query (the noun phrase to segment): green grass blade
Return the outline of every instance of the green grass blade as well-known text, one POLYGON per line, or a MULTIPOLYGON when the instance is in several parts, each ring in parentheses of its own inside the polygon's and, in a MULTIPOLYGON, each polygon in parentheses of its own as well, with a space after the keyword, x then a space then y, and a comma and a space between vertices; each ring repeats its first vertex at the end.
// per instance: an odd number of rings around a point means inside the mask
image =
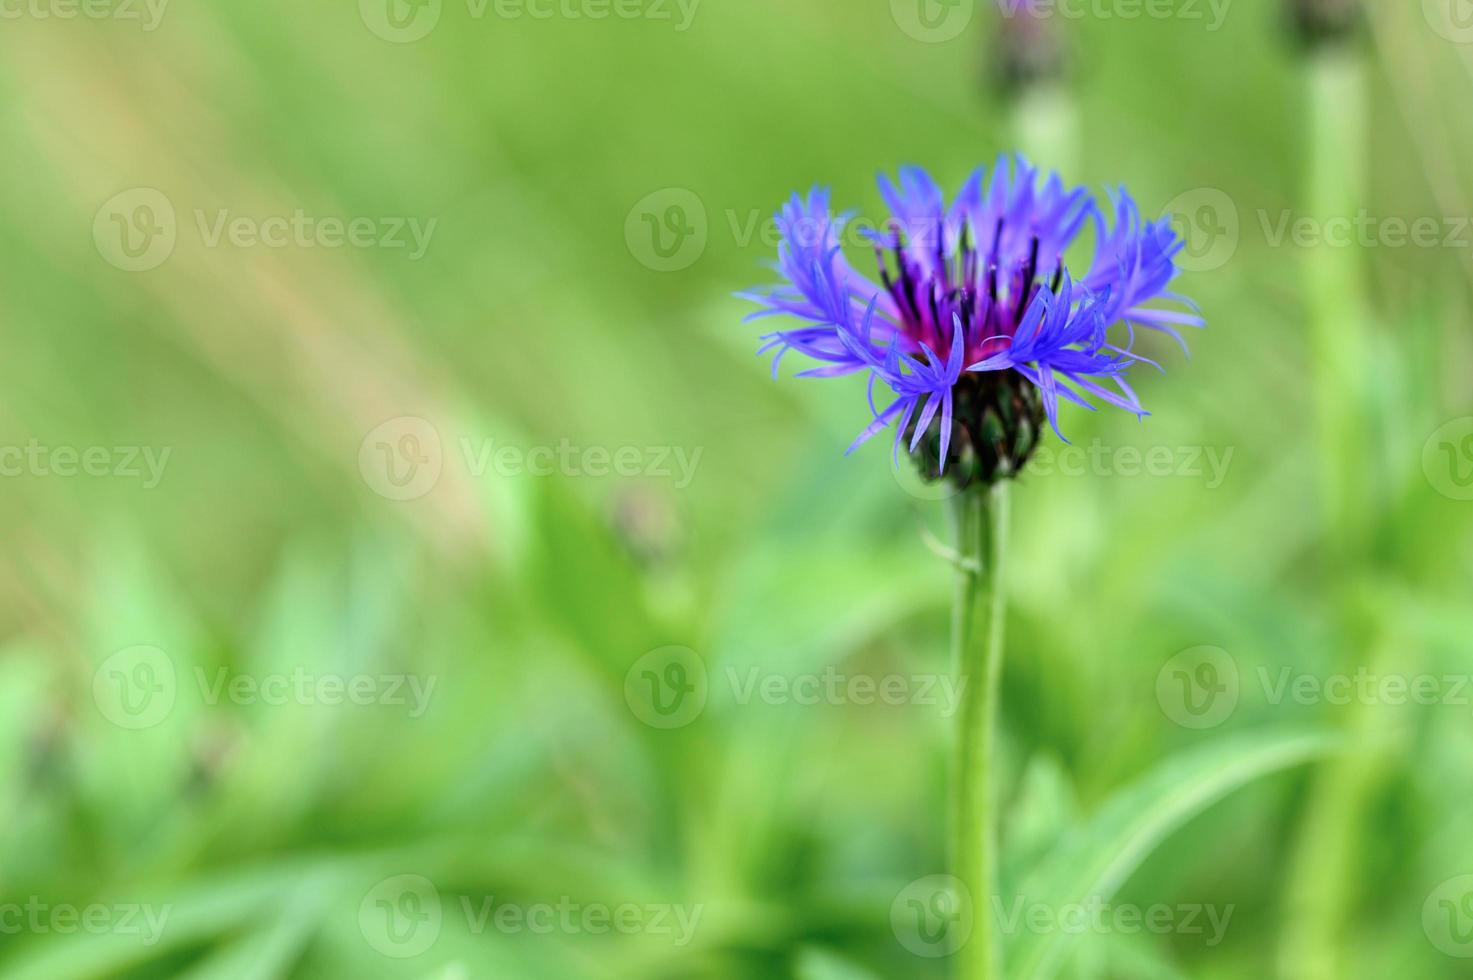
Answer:
MULTIPOLYGON (((1047 908, 1058 909, 1095 898, 1108 900, 1159 844, 1181 826, 1236 789, 1256 779, 1331 752, 1338 742, 1324 735, 1300 732, 1256 734, 1236 737, 1181 753, 1110 799, 1095 817, 1067 836, 1025 881, 1020 893, 1028 903, 1046 903, 1047 908)), ((1067 930, 1018 933, 1010 950, 1008 976, 1022 980, 1047 980, 1056 976, 1079 937, 1067 930)))

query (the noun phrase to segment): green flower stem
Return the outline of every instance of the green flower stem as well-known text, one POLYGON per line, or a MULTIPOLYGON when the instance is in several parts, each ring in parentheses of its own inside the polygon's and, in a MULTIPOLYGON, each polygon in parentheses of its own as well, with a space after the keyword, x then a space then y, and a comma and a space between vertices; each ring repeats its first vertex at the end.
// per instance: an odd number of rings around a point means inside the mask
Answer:
MULTIPOLYGON (((1367 315, 1359 250, 1319 247, 1305 257, 1305 284, 1316 401, 1318 475, 1325 527, 1324 549, 1338 643, 1351 663, 1368 656, 1381 627, 1355 594, 1367 563, 1370 504, 1365 490, 1374 480, 1363 406, 1370 402, 1365 335, 1367 315)), ((1278 971, 1285 980, 1333 980, 1345 974, 1343 948, 1351 911, 1346 898, 1354 893, 1353 874, 1363 835, 1363 816, 1379 770, 1379 761, 1359 754, 1354 761, 1326 762, 1313 773, 1289 868, 1285 905, 1286 918, 1278 971)), ((1310 138, 1308 193, 1312 215, 1351 215, 1364 206, 1368 108, 1362 55, 1355 49, 1328 48, 1313 53, 1304 66, 1310 138)), ((1368 738, 1379 718, 1374 708, 1359 705, 1345 712, 1346 728, 1368 738)))
POLYGON ((1077 169, 1079 124, 1075 100, 1066 85, 1057 82, 1034 86, 1019 94, 1012 104, 1010 122, 1015 144, 1035 162, 1067 174, 1077 169))
MULTIPOLYGON (((1328 538, 1330 567, 1339 573, 1347 562, 1363 558, 1368 508, 1365 491, 1371 482, 1365 449, 1369 430, 1363 406, 1371 403, 1366 334, 1368 315, 1363 283, 1363 250, 1319 246, 1306 252, 1304 278, 1315 391, 1319 474, 1328 538)), ((1304 67, 1310 140, 1308 183, 1309 213, 1329 217, 1355 214, 1366 205, 1366 165, 1369 112, 1363 58, 1357 50, 1327 50, 1314 53, 1304 67)))
POLYGON ((958 562, 952 629, 953 661, 962 692, 955 756, 951 862, 953 875, 965 888, 973 907, 971 936, 955 955, 957 980, 999 980, 1002 976, 1002 948, 994 910, 998 876, 997 794, 995 773, 997 720, 1004 637, 1004 560, 1009 520, 1009 480, 1002 480, 991 488, 976 486, 958 494, 950 501, 958 562))

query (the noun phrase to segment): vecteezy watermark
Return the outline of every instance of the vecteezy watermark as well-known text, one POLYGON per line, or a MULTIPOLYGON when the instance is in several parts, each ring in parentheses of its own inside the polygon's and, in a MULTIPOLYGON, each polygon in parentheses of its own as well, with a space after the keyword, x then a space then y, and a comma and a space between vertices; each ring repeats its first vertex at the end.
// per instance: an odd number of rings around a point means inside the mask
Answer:
POLYGON ((152 490, 160 484, 173 451, 172 447, 126 446, 48 446, 33 438, 23 445, 0 445, 0 478, 34 477, 67 479, 80 477, 140 480, 143 489, 152 490))
POLYGON ((1142 477, 1204 480, 1207 490, 1218 489, 1224 482, 1236 447, 1187 446, 1113 447, 1096 438, 1088 445, 1040 446, 1022 471, 1026 475, 1045 477, 1056 474, 1068 477, 1142 477))
MULTIPOLYGON (((1354 704, 1392 708, 1443 706, 1473 708, 1473 674, 1381 672, 1362 666, 1347 672, 1314 673, 1286 665, 1273 668, 1259 665, 1251 674, 1265 703, 1273 707, 1287 703, 1302 706, 1327 705, 1338 708, 1354 704)), ((1157 675, 1157 699, 1166 715, 1177 724, 1194 729, 1213 728, 1223 723, 1235 712, 1242 695, 1242 673, 1234 657, 1219 647, 1196 647, 1173 656, 1157 675)))
POLYGON ((223 701, 239 705, 264 705, 274 707, 293 705, 337 707, 342 705, 363 706, 378 705, 406 707, 408 718, 419 719, 426 712, 438 682, 438 676, 402 673, 350 674, 310 672, 299 666, 289 671, 258 674, 240 673, 221 666, 209 674, 200 666, 193 669, 196 685, 205 703, 213 706, 223 701))
POLYGON ((1473 674, 1383 673, 1362 666, 1349 673, 1311 674, 1286 666, 1273 670, 1259 666, 1255 672, 1268 703, 1277 706, 1287 701, 1304 706, 1320 704, 1343 706, 1354 704, 1394 707, 1417 706, 1438 706, 1473 707, 1473 674))
MULTIPOLYGON (((688 488, 694 480, 704 451, 702 447, 631 445, 617 446, 579 445, 564 437, 556 444, 526 446, 500 442, 494 438, 466 437, 458 439, 459 464, 471 480, 562 477, 573 478, 668 479, 678 491, 688 488)), ((372 491, 388 499, 398 501, 416 500, 434 490, 448 461, 438 429, 424 418, 405 416, 377 425, 360 443, 358 459, 361 476, 372 491)))
POLYGON ((94 244, 99 253, 107 262, 124 271, 137 272, 146 271, 159 267, 173 254, 177 239, 177 218, 172 202, 162 192, 152 188, 141 187, 124 191, 112 197, 97 210, 93 225, 94 244))
POLYGON ((489 473, 502 478, 563 476, 569 478, 617 476, 621 478, 652 477, 672 480, 675 489, 682 490, 689 487, 695 476, 704 447, 662 446, 580 446, 563 437, 556 445, 523 446, 499 443, 492 437, 476 441, 462 437, 460 445, 469 475, 478 480, 489 473))
MULTIPOLYGON (((667 186, 644 196, 626 213, 625 240, 630 254, 643 265, 657 272, 674 272, 688 268, 702 257, 712 232, 705 202, 691 189, 667 186)), ((893 217, 878 222, 859 215, 837 224, 829 215, 816 216, 787 214, 780 220, 775 213, 756 208, 741 210, 729 208, 721 212, 724 222, 718 227, 740 250, 759 246, 766 251, 773 251, 785 240, 810 247, 832 242, 867 253, 873 249, 875 238, 900 229, 893 217)), ((936 236, 924 230, 904 229, 911 244, 920 247, 936 236)))
POLYGON ((999 926, 1005 935, 1033 934, 1098 935, 1159 935, 1202 936, 1206 947, 1216 947, 1223 941, 1236 907, 1231 904, 1223 906, 1191 903, 1138 905, 1127 903, 1113 903, 1097 895, 1083 902, 1056 905, 1016 896, 1009 903, 995 897, 993 904, 999 926))
POLYGON ((1450 420, 1439 427, 1424 444, 1422 456, 1423 473, 1431 486, 1440 494, 1451 499, 1461 501, 1473 501, 1473 416, 1450 420))
MULTIPOLYGON (((194 208, 192 227, 203 247, 213 249, 229 247, 237 250, 342 249, 404 251, 410 261, 419 261, 427 253, 440 219, 397 216, 357 216, 317 215, 300 208, 277 214, 240 214, 230 208, 194 208)), ((164 193, 152 188, 135 188, 113 196, 98 209, 93 222, 94 242, 101 256, 117 268, 132 272, 150 271, 162 265, 173 255, 180 232, 180 222, 173 203, 164 193)))
MULTIPOLYGON (((1392 250, 1411 249, 1473 250, 1473 215, 1380 215, 1366 208, 1345 215, 1305 215, 1286 208, 1277 211, 1261 208, 1253 212, 1258 232, 1267 248, 1392 250)), ((1242 239, 1242 216, 1233 198, 1219 189, 1203 187, 1179 195, 1162 210, 1185 245, 1176 262, 1186 271, 1208 271, 1222 267, 1235 255, 1242 239)))
POLYGON ((626 672, 624 687, 626 703, 637 718, 651 727, 659 729, 676 729, 692 723, 704 712, 709 695, 709 678, 703 659, 691 649, 679 646, 667 646, 645 653, 626 672))
POLYGON ((1163 208, 1162 217, 1169 219, 1172 227, 1184 244, 1176 259, 1177 265, 1186 271, 1196 272, 1210 271, 1224 266, 1237 251, 1241 234, 1241 218, 1236 204, 1230 196, 1217 188, 1201 187, 1180 194, 1163 208))
POLYGON ((756 702, 770 706, 790 705, 807 706, 843 706, 936 707, 943 718, 952 718, 959 707, 969 679, 948 674, 848 674, 831 665, 819 673, 791 674, 770 673, 754 666, 741 671, 731 667, 725 668, 724 677, 738 706, 746 706, 756 702))
POLYGON ((432 882, 420 875, 403 874, 380 881, 365 895, 360 904, 358 917, 360 932, 371 947, 382 955, 395 958, 409 958, 421 955, 433 946, 439 936, 443 923, 443 907, 440 894, 432 882))
MULTIPOLYGON (((959 709, 968 681, 950 674, 910 673, 847 673, 831 665, 819 672, 780 673, 753 666, 742 669, 728 666, 715 676, 736 706, 800 706, 921 708, 936 709, 943 718, 952 718, 959 709)), ((646 653, 626 671, 624 690, 627 704, 637 718, 654 728, 673 729, 692 724, 704 711, 712 692, 712 677, 700 656, 687 647, 669 646, 646 653)))
POLYGON ((1468 0, 1421 0, 1424 16, 1427 22, 1437 34, 1447 40, 1461 44, 1473 44, 1473 4, 1468 0))
POLYGON ((156 905, 135 903, 91 903, 83 905, 68 903, 49 903, 32 894, 23 902, 0 902, 0 935, 41 934, 45 933, 106 935, 136 937, 142 946, 151 947, 160 940, 172 911, 171 904, 156 905))
POLYGON ((965 946, 971 936, 974 924, 974 910, 972 898, 965 884, 953 876, 940 874, 921 878, 905 886, 892 901, 890 916, 893 935, 905 949, 916 956, 933 959, 949 957, 965 946))
MULTIPOLYGON (((407 708, 408 718, 417 719, 425 715, 438 683, 437 676, 402 673, 360 673, 312 672, 301 666, 285 671, 246 673, 223 667, 210 671, 196 665, 192 671, 193 686, 202 704, 215 705, 225 702, 243 706, 319 706, 329 708, 378 705, 407 708)), ((162 648, 138 645, 111 654, 94 672, 92 684, 94 702, 105 719, 124 729, 137 730, 155 727, 171 714, 181 693, 180 675, 173 660, 162 648)))
MULTIPOLYGON (((448 905, 462 917, 467 931, 476 937, 491 931, 505 935, 643 935, 664 938, 675 948, 683 948, 692 942, 705 909, 703 904, 582 902, 565 895, 550 901, 512 901, 492 895, 458 894, 448 905)), ((447 903, 434 883, 423 876, 408 874, 389 878, 373 886, 359 905, 359 929, 371 948, 386 956, 402 959, 422 954, 434 945, 443 926, 447 903)))
POLYGON ((704 203, 694 192, 684 188, 670 187, 651 192, 636 203, 627 214, 625 224, 625 242, 630 254, 644 266, 658 272, 680 271, 693 265, 703 254, 708 241, 708 220, 704 203))
POLYGON ((217 248, 223 244, 242 250, 261 248, 274 249, 298 248, 407 250, 408 261, 419 261, 427 253, 439 219, 395 216, 369 217, 317 216, 299 208, 289 213, 263 216, 237 214, 230 209, 194 210, 195 222, 202 241, 207 248, 217 248))
POLYGON ((1271 214, 1266 208, 1258 210, 1258 220, 1266 243, 1274 249, 1286 245, 1304 249, 1323 247, 1335 248, 1388 249, 1473 249, 1473 220, 1466 216, 1379 216, 1362 207, 1353 215, 1323 217, 1298 214, 1287 208, 1271 214))
POLYGON ((1457 958, 1473 958, 1473 874, 1465 874, 1445 881, 1431 891, 1424 903, 1422 915, 1424 931, 1434 946, 1446 955, 1457 958))
POLYGON ((1030 13, 1037 18, 1059 17, 1066 20, 1133 21, 1146 20, 1165 21, 1169 20, 1204 24, 1207 32, 1214 33, 1222 28, 1234 0, 997 0, 999 6, 1007 17, 1030 13))
POLYGON ((444 464, 443 446, 438 430, 424 418, 404 416, 383 422, 367 434, 360 445, 358 462, 361 475, 371 490, 388 499, 398 501, 414 500, 424 496, 434 489, 441 477, 444 464))
MULTIPOLYGON (((1473 249, 1473 216, 1380 216, 1365 208, 1352 215, 1322 217, 1298 214, 1291 210, 1258 209, 1250 214, 1256 218, 1256 228, 1267 248, 1298 248, 1473 249)), ((703 255, 712 230, 705 202, 689 188, 667 187, 645 196, 625 215, 626 246, 637 261, 657 272, 681 271, 693 265, 703 255)), ((826 243, 866 252, 896 231, 895 220, 853 216, 840 224, 828 215, 775 214, 757 209, 723 210, 717 229, 740 249, 758 247, 771 252, 785 240, 810 246, 826 243)), ((1160 212, 1184 243, 1175 264, 1189 272, 1212 271, 1225 265, 1235 256, 1244 235, 1244 216, 1231 196, 1218 188, 1200 187, 1175 196, 1160 212)), ((908 236, 913 245, 924 246, 936 233, 910 230, 908 236)))
POLYGON ((93 699, 99 710, 108 721, 124 729, 140 730, 156 726, 172 711, 177 695, 178 682, 173 660, 160 648, 149 646, 134 646, 116 652, 101 663, 93 675, 93 699))
MULTIPOLYGON (((701 0, 464 0, 466 15, 475 22, 490 18, 507 21, 589 20, 639 20, 671 23, 676 33, 683 33, 691 27, 701 0)), ((412 43, 428 36, 440 23, 445 6, 444 0, 359 0, 360 16, 370 31, 382 39, 395 43, 412 43)))
POLYGON ((924 43, 940 43, 956 39, 968 28, 974 17, 978 0, 890 0, 891 14, 898 27, 909 36, 924 43))
MULTIPOLYGON (((893 216, 877 219, 855 214, 840 223, 830 216, 786 213, 781 216, 760 208, 720 210, 714 228, 705 201, 690 188, 665 187, 644 196, 625 214, 625 243, 631 255, 643 266, 658 272, 677 272, 693 266, 703 255, 714 231, 742 250, 759 248, 770 253, 785 241, 811 247, 830 243, 855 252, 872 252, 877 241, 890 239, 901 230, 914 248, 936 244, 937 230, 901 228, 893 216)), ((1178 196, 1162 212, 1186 243, 1176 262, 1187 271, 1209 271, 1226 263, 1236 251, 1240 237, 1240 218, 1236 205, 1226 193, 1212 188, 1200 188, 1178 196)))
POLYGON ((637 903, 627 902, 613 904, 576 901, 568 896, 561 896, 554 902, 509 902, 492 895, 477 896, 460 895, 460 905, 472 933, 478 935, 489 929, 501 934, 564 935, 648 935, 668 938, 672 947, 683 948, 692 941, 704 909, 702 904, 637 903))
POLYGON ((1216 727, 1232 716, 1239 702, 1240 678, 1237 663, 1225 649, 1211 646, 1200 646, 1176 653, 1158 672, 1156 684, 1157 700, 1167 717, 1182 727, 1194 729, 1206 729, 1216 727))
POLYGON ((150 33, 158 28, 171 0, 0 0, 0 20, 109 20, 139 23, 143 32, 150 33))

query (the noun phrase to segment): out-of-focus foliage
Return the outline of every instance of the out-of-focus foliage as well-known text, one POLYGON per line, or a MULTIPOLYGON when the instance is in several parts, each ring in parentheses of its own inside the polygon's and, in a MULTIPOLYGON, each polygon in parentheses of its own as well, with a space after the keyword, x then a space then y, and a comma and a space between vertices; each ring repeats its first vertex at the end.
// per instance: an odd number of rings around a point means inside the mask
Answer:
MULTIPOLYGON (((960 33, 942 41, 901 3, 498 4, 192 3, 62 18, 63 0, 27 0, 0 19, 0 529, 0 977, 789 978, 831 980, 945 976, 945 960, 916 955, 891 910, 912 883, 945 870, 948 568, 925 547, 941 509, 890 468, 886 440, 840 455, 867 419, 862 385, 770 379, 732 291, 765 279, 773 207, 817 181, 873 214, 875 171, 916 160, 955 184, 1031 130, 987 90, 991 5, 978 2, 960 33), (641 693, 666 681, 705 685, 694 717, 661 716, 641 693), (175 247, 155 268, 132 272, 122 244, 168 226, 175 247), (798 691, 833 680, 901 682, 905 701, 798 691), (360 244, 344 245, 321 220, 368 221, 360 244), (663 256, 684 229, 705 243, 663 256)), ((1198 255, 1184 283, 1211 321, 1186 358, 1168 341, 1140 341, 1170 372, 1138 376, 1151 419, 1069 412, 1077 456, 1054 455, 1016 489, 1004 722, 1007 888, 1029 907, 1100 897, 1125 910, 1171 909, 1171 929, 1017 927, 1007 941, 1031 964, 1062 953, 1064 977, 1294 977, 1367 977, 1459 977, 1473 941, 1473 710, 1472 503, 1463 494, 1470 381, 1473 48, 1421 4, 1379 5, 1361 46, 1367 131, 1361 192, 1371 235, 1335 251, 1312 234, 1361 215, 1316 212, 1314 83, 1273 4, 1174 4, 1172 17, 1124 16, 1124 0, 1057 17, 1073 61, 1061 110, 1071 158, 1039 160, 1081 183, 1126 183, 1149 210, 1181 209, 1198 255), (1349 302, 1350 362, 1328 365, 1310 330, 1319 274, 1349 302), (1171 692, 1203 665, 1237 673, 1231 710, 1205 727, 1171 692), (1330 698, 1336 677, 1436 682, 1438 704, 1397 706, 1387 694, 1330 698), (1353 406, 1354 437, 1325 456, 1324 404, 1353 406), (1436 221, 1437 244, 1394 244, 1393 222, 1436 221), (1340 753, 1307 767, 1300 734, 1332 732, 1340 753)))

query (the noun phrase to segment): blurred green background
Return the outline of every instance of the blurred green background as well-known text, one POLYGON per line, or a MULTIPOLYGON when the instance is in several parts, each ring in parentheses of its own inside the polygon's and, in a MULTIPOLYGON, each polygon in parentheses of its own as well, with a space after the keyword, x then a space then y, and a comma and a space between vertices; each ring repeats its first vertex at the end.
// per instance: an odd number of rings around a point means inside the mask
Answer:
POLYGON ((771 380, 734 291, 767 280, 772 210, 793 190, 832 184, 837 204, 879 217, 874 174, 916 161, 954 189, 972 167, 1020 147, 1080 184, 1126 184, 1150 215, 1175 210, 1191 244, 1181 285, 1211 321, 1185 359, 1168 339, 1142 341, 1169 370, 1137 377, 1150 419, 1066 409, 1066 430, 1088 458, 1053 455, 1016 488, 1004 695, 1006 911, 1040 906, 1020 881, 1064 845, 1090 850, 1099 815, 1169 760, 1236 740, 1328 732, 1339 751, 1278 770, 1153 833, 1103 900, 1126 912, 1086 927, 1016 926, 1009 944, 1065 937, 1056 976, 1082 978, 1473 976, 1473 607, 1473 347, 1467 327, 1473 256, 1473 44, 1455 3, 1380 4, 1345 51, 1309 56, 1290 38, 1278 2, 1063 3, 1047 21, 1070 61, 1066 82, 1018 100, 998 93, 998 17, 988 3, 572 2, 99 3, 23 0, 0 10, 0 525, 0 977, 799 978, 803 980, 944 977, 948 968, 907 904, 945 867, 949 570, 925 545, 944 528, 936 496, 890 466, 884 438, 846 460, 841 451, 867 420, 862 381, 771 380), (1394 228, 1426 219, 1439 233, 1410 244, 1394 228), (1366 212, 1353 242, 1316 237, 1366 212))

